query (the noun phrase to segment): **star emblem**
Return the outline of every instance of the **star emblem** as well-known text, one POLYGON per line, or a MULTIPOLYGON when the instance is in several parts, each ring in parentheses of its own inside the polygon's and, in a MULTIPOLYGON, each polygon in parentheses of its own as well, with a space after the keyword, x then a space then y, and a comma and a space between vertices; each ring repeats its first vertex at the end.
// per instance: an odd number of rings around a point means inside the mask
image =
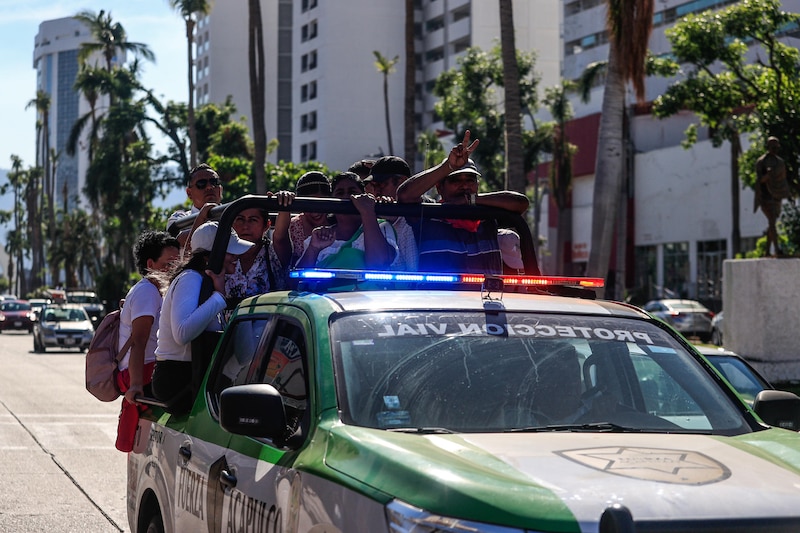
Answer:
POLYGON ((684 450, 638 447, 617 446, 608 447, 558 451, 556 453, 570 460, 591 468, 612 474, 637 479, 677 484, 698 485, 713 483, 727 479, 730 475, 730 470, 719 462, 699 452, 684 450))

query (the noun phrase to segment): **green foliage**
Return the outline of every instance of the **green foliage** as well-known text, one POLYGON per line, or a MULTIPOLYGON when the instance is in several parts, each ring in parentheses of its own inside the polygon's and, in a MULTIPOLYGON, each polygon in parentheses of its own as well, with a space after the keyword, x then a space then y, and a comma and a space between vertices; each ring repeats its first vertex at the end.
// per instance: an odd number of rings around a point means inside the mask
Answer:
POLYGON ((780 236, 785 237, 785 241, 781 238, 780 243, 784 254, 796 257, 800 256, 800 207, 793 203, 785 203, 780 217, 778 229, 780 236))
MULTIPOLYGON (((503 175, 504 165, 504 110, 496 93, 503 85, 503 74, 501 50, 497 45, 488 52, 476 47, 468 48, 464 55, 458 58, 456 67, 441 73, 437 78, 433 92, 439 99, 435 104, 435 111, 448 129, 453 130, 457 139, 461 139, 468 128, 473 137, 481 140, 473 156, 482 171, 483 179, 491 190, 503 189, 504 185, 503 175)), ((520 102, 523 112, 535 112, 537 105, 536 88, 540 78, 535 71, 535 54, 518 51, 517 58, 520 77, 520 102)))
MULTIPOLYGON (((780 41, 786 30, 800 24, 800 14, 782 12, 780 0, 745 0, 723 10, 704 12, 687 16, 666 32, 675 58, 671 67, 684 66, 685 75, 670 87, 666 93, 654 101, 654 115, 669 116, 685 108, 696 112, 702 125, 709 126, 715 147, 741 133, 754 132, 753 142, 740 163, 743 181, 751 186, 754 181, 753 162, 764 150, 766 136, 775 135, 781 140, 781 155, 786 161, 787 175, 796 192, 800 191, 797 156, 800 152, 800 78, 796 75, 800 67, 800 50, 780 41), (754 62, 749 60, 751 44, 759 59, 754 62)), ((687 143, 696 141, 696 129, 687 133, 687 143)), ((664 58, 662 66, 670 62, 664 58)))
POLYGON ((4 292, 5 293, 9 292, 10 286, 10 282, 9 280, 6 276, 2 275, 4 276, 0 276, 0 292, 4 292))
POLYGON ((423 168, 427 169, 439 164, 445 159, 446 153, 440 140, 436 132, 428 130, 420 133, 417 139, 418 150, 423 156, 423 168))
POLYGON ((254 152, 253 144, 248 135, 247 125, 234 119, 237 109, 229 94, 224 104, 205 104, 196 109, 196 131, 198 152, 198 161, 207 162, 213 154, 231 157, 242 157, 252 160, 254 152), (224 146, 226 142, 231 142, 231 146, 224 146))

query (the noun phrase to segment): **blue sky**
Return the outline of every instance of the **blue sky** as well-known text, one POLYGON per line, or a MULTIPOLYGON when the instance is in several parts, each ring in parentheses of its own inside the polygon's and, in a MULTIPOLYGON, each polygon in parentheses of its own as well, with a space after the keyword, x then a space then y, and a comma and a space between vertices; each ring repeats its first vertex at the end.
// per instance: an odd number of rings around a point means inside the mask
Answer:
POLYGON ((2 0, 2 10, 0 16, 0 49, 4 58, 0 63, 0 78, 3 84, 0 93, 0 168, 9 169, 11 154, 20 156, 26 166, 34 164, 35 124, 36 118, 34 109, 25 109, 26 104, 35 97, 36 75, 33 66, 34 40, 42 21, 70 16, 82 10, 99 11, 103 9, 110 12, 113 19, 123 25, 130 41, 146 43, 156 55, 156 63, 146 63, 142 80, 144 86, 154 89, 155 94, 171 100, 187 101, 184 24, 179 15, 171 9, 167 0, 2 0))

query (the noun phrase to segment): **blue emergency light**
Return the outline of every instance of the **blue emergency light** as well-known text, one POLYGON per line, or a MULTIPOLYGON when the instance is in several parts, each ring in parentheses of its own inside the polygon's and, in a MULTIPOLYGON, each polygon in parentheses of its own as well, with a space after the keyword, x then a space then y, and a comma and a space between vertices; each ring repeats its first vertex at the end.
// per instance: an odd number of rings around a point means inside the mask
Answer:
MULTIPOLYGON (((439 273, 425 272, 416 273, 401 271, 382 271, 339 269, 298 269, 290 272, 290 278, 301 280, 338 280, 392 282, 426 284, 452 284, 481 286, 485 283, 487 276, 480 274, 439 273)), ((595 288, 601 288, 605 285, 603 278, 595 278, 552 276, 498 275, 488 277, 502 280, 504 285, 515 286, 545 287, 549 286, 595 288)))

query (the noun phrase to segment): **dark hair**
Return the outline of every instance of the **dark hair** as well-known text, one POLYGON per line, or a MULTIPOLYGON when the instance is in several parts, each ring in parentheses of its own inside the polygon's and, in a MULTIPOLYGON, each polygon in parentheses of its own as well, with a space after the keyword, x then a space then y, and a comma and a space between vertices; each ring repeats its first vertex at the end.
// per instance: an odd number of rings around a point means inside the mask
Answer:
POLYGON ((352 164, 347 170, 348 172, 352 172, 358 175, 363 179, 370 175, 372 167, 375 163, 375 160, 367 159, 363 159, 352 164))
POLYGON ((329 196, 331 193, 331 187, 330 182, 324 173, 317 171, 309 171, 302 175, 298 180, 295 187, 295 193, 299 196, 307 196, 317 194, 324 194, 329 196))
POLYGON ((202 163, 192 168, 185 180, 185 185, 188 186, 191 182, 191 181, 195 174, 202 171, 207 171, 215 174, 218 178, 218 174, 212 167, 205 163, 202 163))
POLYGON ((357 173, 347 171, 336 175, 331 179, 331 190, 335 189, 335 188, 339 181, 346 179, 350 179, 357 183, 362 192, 365 191, 365 186, 361 177, 357 173))
POLYGON ((178 240, 165 231, 156 231, 148 230, 141 233, 138 237, 133 247, 133 257, 139 273, 143 276, 147 274, 147 263, 148 259, 157 260, 163 252, 164 248, 173 247, 180 250, 180 244, 178 240))

